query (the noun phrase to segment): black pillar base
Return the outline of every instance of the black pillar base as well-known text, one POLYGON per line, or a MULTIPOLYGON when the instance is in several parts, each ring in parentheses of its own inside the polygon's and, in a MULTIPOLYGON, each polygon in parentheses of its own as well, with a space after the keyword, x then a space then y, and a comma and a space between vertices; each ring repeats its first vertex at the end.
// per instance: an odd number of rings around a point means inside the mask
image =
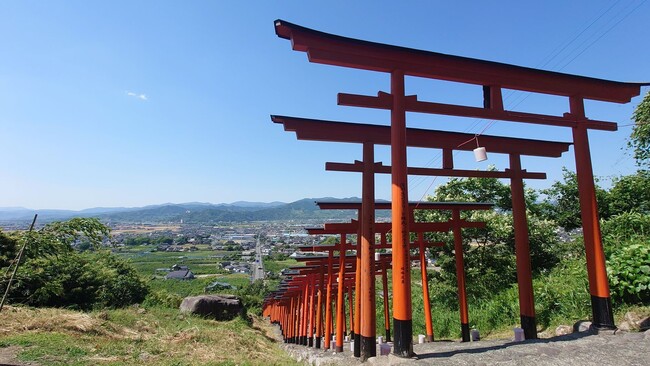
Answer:
POLYGON ((432 335, 426 335, 426 341, 429 342, 434 342, 434 336, 432 335))
POLYGON ((320 349, 321 347, 321 337, 316 337, 315 344, 315 348, 320 349))
POLYGON ((461 328, 462 342, 469 342, 470 340, 470 331, 469 324, 467 323, 461 323, 461 328))
POLYGON ((368 337, 360 336, 360 361, 364 362, 371 357, 376 357, 376 339, 373 337, 368 337))
POLYGON ((309 347, 313 347, 314 345, 314 341, 313 337, 308 337, 308 345, 309 347))
POLYGON ((525 337, 525 339, 537 339, 536 322, 536 321, 535 317, 520 315, 521 324, 521 328, 523 329, 525 337))
POLYGON ((301 336, 300 343, 302 345, 307 345, 307 337, 305 336, 301 336))
POLYGON ((393 354, 398 357, 407 358, 415 357, 415 353, 413 351, 413 343, 412 320, 399 320, 394 318, 393 321, 394 338, 394 342, 393 354))
POLYGON ((354 340, 354 349, 353 354, 354 352, 354 357, 360 357, 361 353, 361 335, 359 334, 354 334, 353 338, 350 338, 354 340))
POLYGON ((612 306, 611 299, 610 297, 605 298, 591 295, 591 299, 593 319, 592 323, 595 328, 600 329, 617 329, 614 322, 612 306))
POLYGON ((343 351, 343 346, 335 346, 335 352, 338 353, 342 353, 343 351))
POLYGON ((391 342, 391 334, 390 329, 385 329, 386 336, 386 340, 384 341, 388 342, 391 342))

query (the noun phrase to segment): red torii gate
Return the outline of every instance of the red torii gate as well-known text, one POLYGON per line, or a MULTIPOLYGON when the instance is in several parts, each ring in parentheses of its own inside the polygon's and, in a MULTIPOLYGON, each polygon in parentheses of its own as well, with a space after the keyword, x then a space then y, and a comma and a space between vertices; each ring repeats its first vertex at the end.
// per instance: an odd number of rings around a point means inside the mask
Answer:
MULTIPOLYGON (((354 321, 353 314, 357 315, 353 310, 350 294, 354 287, 356 291, 356 255, 346 256, 343 258, 344 268, 343 279, 350 278, 350 281, 344 281, 349 291, 348 294, 350 302, 350 319, 351 329, 354 321)), ((337 341, 336 348, 337 352, 342 352, 343 346, 343 329, 345 325, 344 315, 344 302, 341 291, 340 297, 337 297, 337 313, 336 321, 337 325, 337 333, 336 337, 337 341), (339 310, 338 306, 339 302, 342 306, 339 310)), ((316 266, 314 272, 322 275, 325 271, 324 266, 329 271, 329 257, 307 257, 296 258, 306 263, 307 266, 316 266), (325 260, 328 260, 328 266, 325 266, 325 260)), ((372 276, 381 274, 385 275, 387 268, 385 265, 389 258, 385 255, 385 259, 376 265, 372 276), (384 267, 380 267, 383 263, 384 267)), ((325 332, 326 342, 326 348, 329 348, 328 340, 331 335, 331 322, 332 324, 331 313, 326 313, 326 328, 325 332)), ((300 250, 329 251, 331 248, 322 248, 322 246, 315 246, 313 247, 301 247, 300 250)), ((317 337, 321 336, 319 324, 320 319, 317 315, 316 331, 317 337)), ((332 269, 340 269, 339 264, 333 264, 332 269)), ((320 343, 318 337, 316 348, 319 348, 320 343)), ((341 282, 340 273, 336 284, 341 282)), ((330 297, 325 300, 329 303, 330 297)))
MULTIPOLYGON (((270 317, 272 321, 279 323, 284 336, 285 342, 313 346, 313 335, 316 334, 316 348, 320 348, 320 338, 323 334, 322 327, 322 292, 324 285, 324 266, 328 271, 326 310, 330 309, 332 271, 340 269, 341 263, 343 270, 339 274, 336 284, 345 283, 340 288, 347 287, 350 292, 355 286, 354 278, 359 276, 354 269, 356 255, 339 256, 340 262, 334 262, 332 254, 335 250, 358 250, 358 247, 347 243, 343 245, 330 245, 300 246, 299 251, 328 252, 328 256, 306 256, 297 258, 299 262, 304 262, 305 266, 289 268, 292 276, 285 279, 278 289, 265 302, 264 315, 270 317), (289 315, 278 314, 280 305, 276 302, 282 299, 289 300, 289 315), (320 274, 320 283, 316 283, 315 274, 320 274), (318 290, 318 305, 313 304, 318 290), (345 279, 341 282, 341 273, 345 279)), ((422 223, 414 225, 419 237, 410 247, 420 249, 420 256, 411 256, 410 260, 419 260, 424 263, 423 246, 438 246, 442 243, 424 243, 421 230, 443 230, 459 226, 483 227, 485 223, 465 222, 458 223, 450 222, 422 223)), ((373 276, 381 274, 383 279, 385 322, 388 328, 388 299, 386 278, 387 270, 391 268, 390 261, 391 254, 377 254, 380 258, 375 264, 373 276)), ((324 228, 311 228, 306 230, 311 234, 355 233, 359 225, 356 221, 349 223, 326 224, 324 228)), ((342 292, 339 291, 337 319, 337 352, 342 351, 344 321, 342 292)), ((433 207, 458 209, 463 206, 485 209, 491 208, 491 204, 480 204, 428 203, 428 210, 433 207)), ((391 247, 386 241, 386 235, 390 230, 390 223, 380 223, 377 230, 383 240, 374 246, 378 249, 387 249, 391 247)), ((321 206, 335 209, 352 209, 359 206, 360 202, 318 202, 321 206)), ((325 347, 330 348, 329 342, 331 335, 331 312, 326 311, 325 347)), ((350 303, 350 323, 353 324, 352 315, 352 303, 350 303)), ((387 207, 387 203, 378 204, 382 209, 387 207)), ((427 325, 428 331, 431 327, 429 316, 427 325)), ((416 208, 416 204, 412 203, 411 208, 416 208)), ((388 329, 387 338, 390 334, 388 329)))
MULTIPOLYGON (((390 209, 390 202, 374 203, 374 194, 374 184, 373 174, 371 170, 369 176, 364 175, 363 194, 362 202, 340 202, 317 201, 316 204, 322 209, 352 209, 358 211, 358 215, 361 219, 358 227, 360 234, 357 241, 360 245, 357 249, 357 270, 355 300, 354 337, 354 357, 360 357, 364 360, 376 355, 375 340, 376 333, 375 302, 375 285, 374 280, 370 274, 374 264, 374 257, 375 249, 379 247, 375 244, 374 233, 381 233, 383 245, 387 234, 392 228, 390 223, 374 223, 374 209, 390 209)), ((470 223, 460 219, 460 210, 483 210, 492 208, 492 204, 478 203, 418 203, 414 202, 409 205, 411 219, 415 208, 423 209, 448 210, 454 212, 454 221, 445 223, 419 223, 411 226, 410 231, 416 233, 418 237, 423 287, 424 309, 427 341, 433 341, 433 330, 424 255, 424 248, 429 245, 424 242, 423 236, 424 232, 435 231, 449 231, 453 225, 454 235, 458 235, 458 241, 457 246, 462 247, 462 240, 460 232, 462 227, 471 227, 484 226, 484 223, 470 223)), ((458 288, 463 340, 469 341, 469 331, 465 293, 462 249, 456 256, 459 277, 458 282, 458 288)), ((372 144, 364 144, 364 157, 368 152, 368 147, 372 144)), ((368 161, 372 161, 372 157, 368 157, 368 161)))
MULTIPOLYGON (((358 254, 354 256, 359 264, 358 258, 359 246, 353 246, 345 242, 346 234, 358 233, 359 223, 353 220, 351 223, 327 223, 323 229, 310 228, 306 230, 311 234, 341 234, 341 241, 337 248, 340 253, 344 253, 348 250, 356 250, 358 254)), ((414 232, 420 233, 432 231, 448 231, 452 225, 451 223, 420 223, 411 228, 414 232)), ((356 331, 361 326, 370 322, 375 324, 375 317, 370 317, 361 323, 361 314, 369 310, 360 310, 358 306, 355 306, 354 328, 356 341, 355 348, 355 356, 360 356, 361 348, 356 346, 359 342, 356 331)), ((369 274, 374 266, 374 252, 373 255, 373 267, 369 268, 364 275, 359 275, 359 268, 358 264, 355 271, 356 305, 365 302, 359 298, 361 286, 359 286, 360 280, 366 280, 362 282, 369 282, 370 275, 369 274)), ((378 232, 382 234, 382 244, 376 245, 372 248, 387 249, 392 247, 385 242, 386 233, 390 231, 390 223, 374 224, 378 226, 378 232)), ((337 298, 337 318, 341 318, 343 314, 342 306, 343 290, 339 287, 337 298)), ((342 329, 337 324, 337 337, 336 352, 343 352, 342 329)), ((411 244, 412 249, 420 248, 423 253, 423 246, 438 245, 437 243, 425 243, 421 236, 419 241, 411 244)), ((330 258, 336 246, 312 246, 311 249, 315 250, 319 248, 329 251, 330 258)), ((339 254, 339 278, 343 278, 343 257, 339 254)), ((372 310, 374 313, 374 287, 371 295, 364 299, 372 301, 372 310)), ((429 316, 427 328, 431 329, 431 320, 429 316)), ((373 328, 372 333, 373 340, 372 344, 374 349, 374 341, 375 331, 373 328)), ((479 224, 481 223, 465 223, 465 225, 479 224)), ((375 349, 369 350, 370 353, 376 353, 375 349)), ((332 266, 328 266, 328 271, 332 271, 332 266)), ((365 307, 370 308, 369 303, 365 307)))
MULTIPOLYGON (((388 316, 389 314, 388 289, 387 284, 387 270, 392 268, 390 259, 391 255, 388 253, 375 253, 375 262, 376 266, 375 275, 380 271, 382 276, 384 307, 384 320, 386 340, 390 342, 390 325, 388 316)), ((327 266, 328 274, 334 267, 330 256, 335 246, 319 245, 314 246, 303 246, 299 247, 299 251, 312 252, 328 252, 328 257, 304 257, 305 264, 315 264, 319 262, 323 262, 327 258, 327 266)), ((320 338, 323 333, 319 323, 317 321, 317 329, 316 348, 320 348, 320 338)), ((324 234, 326 229, 307 229, 313 234, 324 234)), ((331 337, 331 329, 328 324, 324 333, 326 337, 331 337)), ((331 325, 331 313, 326 311, 326 323, 331 325)), ((351 246, 345 246, 351 250, 355 248, 351 246)), ((330 292, 327 292, 327 298, 330 299, 330 292)), ((326 348, 329 348, 329 344, 326 344, 326 348)), ((324 274, 324 269, 320 274, 324 274)), ((318 291, 320 296, 322 291, 318 291)), ((319 301, 318 307, 322 303, 319 301)), ((389 247, 385 244, 381 244, 387 247, 389 247)), ((354 322, 351 318, 351 324, 354 322)), ((350 258, 356 258, 356 256, 350 258)))
MULTIPOLYGON (((333 262, 332 253, 336 250, 353 250, 357 247, 347 243, 343 245, 328 245, 306 246, 298 247, 302 251, 326 251, 330 253, 327 257, 317 256, 306 256, 297 258, 298 261, 305 262, 305 266, 290 268, 295 276, 286 279, 276 292, 270 295, 275 300, 292 298, 293 314, 298 314, 289 324, 288 330, 284 331, 286 326, 285 321, 279 319, 277 315, 272 315, 275 308, 269 308, 265 303, 265 314, 281 324, 286 342, 314 346, 310 339, 313 335, 314 325, 314 299, 317 286, 313 275, 320 274, 321 278, 318 288, 319 296, 316 308, 316 347, 320 348, 320 339, 322 326, 321 319, 322 290, 324 281, 324 262, 327 261, 328 276, 328 295, 326 301, 328 310, 330 298, 329 293, 332 285, 339 286, 339 295, 337 301, 337 319, 336 352, 343 352, 344 305, 342 294, 345 286, 350 290, 356 286, 353 278, 357 277, 355 269, 356 255, 338 256, 339 262, 333 262), (336 283, 331 282, 332 270, 339 270, 338 278, 336 283)), ((330 228, 318 229, 306 229, 313 234, 338 233, 343 231, 354 232, 359 224, 354 222, 339 224, 325 224, 330 228)), ((390 254, 381 254, 382 259, 375 263, 373 275, 383 274, 384 279, 384 297, 387 298, 386 273, 390 267, 390 254)), ((331 333, 331 313, 327 310, 326 315, 325 344, 326 349, 330 347, 329 341, 331 333)), ((389 225, 381 225, 382 239, 389 230, 389 225)), ((421 234, 419 240, 411 245, 423 249, 421 234)), ((430 223, 437 229, 450 225, 439 225, 447 223, 430 223)), ((380 249, 390 248, 385 242, 376 246, 380 249)), ((421 256, 411 256, 411 260, 423 260, 421 256)), ((428 243, 435 246, 442 245, 437 243, 428 243)), ((352 316, 352 305, 349 312, 352 316)), ((426 224, 419 227, 424 228, 426 224)))
MULTIPOLYGON (((569 148, 568 143, 512 138, 482 135, 482 144, 493 153, 509 154, 510 168, 503 171, 481 171, 453 169, 453 150, 471 151, 474 147, 466 143, 474 139, 475 135, 460 133, 408 128, 406 132, 406 146, 443 149, 442 168, 428 168, 406 167, 408 174, 419 175, 504 178, 510 179, 513 211, 517 265, 517 276, 519 287, 520 317, 522 327, 527 338, 536 338, 536 325, 528 237, 528 227, 526 218, 523 179, 546 179, 546 173, 528 172, 521 167, 520 155, 528 155, 546 157, 558 157, 569 148)), ((390 127, 364 124, 328 121, 282 116, 271 116, 272 121, 283 124, 285 130, 295 132, 298 140, 328 141, 354 143, 363 143, 364 160, 353 164, 337 163, 326 163, 326 170, 363 172, 364 187, 368 182, 374 182, 374 173, 392 173, 392 167, 373 162, 370 146, 377 144, 390 144, 391 131, 390 127)), ((463 326, 463 340, 469 340, 469 324, 463 326)), ((398 307, 400 299, 396 297, 394 308, 398 307)), ((461 323, 466 324, 467 317, 461 317, 461 323)), ((413 217, 407 217, 411 222, 413 217)))
MULTIPOLYGON (((598 219, 594 184, 587 133, 588 129, 617 130, 614 123, 587 119, 584 109, 584 99, 621 103, 626 103, 639 94, 641 83, 623 83, 546 71, 511 65, 375 43, 338 36, 309 29, 281 20, 275 20, 275 31, 279 37, 291 40, 293 50, 306 52, 311 62, 389 73, 391 78, 391 94, 379 93, 377 97, 339 94, 339 104, 363 107, 387 109, 391 111, 391 140, 393 224, 393 254, 398 261, 394 266, 402 269, 406 264, 404 253, 407 249, 408 225, 407 208, 407 174, 405 133, 407 111, 530 123, 570 127, 573 133, 583 228, 594 325, 600 328, 615 328, 598 219), (406 75, 459 82, 484 86, 484 108, 418 101, 416 96, 406 96, 404 82, 406 75), (562 116, 555 116, 504 110, 501 92, 503 88, 569 97, 570 110, 562 116)), ((405 306, 394 311, 395 344, 394 353, 402 357, 412 356, 412 328, 410 296, 410 273, 397 270, 392 273, 395 297, 404 299, 405 306)))
MULTIPOLYGON (((484 227, 485 223, 473 222, 468 222, 459 219, 459 213, 455 220, 445 222, 429 223, 414 223, 410 230, 418 234, 418 240, 410 246, 414 248, 418 248, 420 252, 419 257, 412 257, 413 260, 420 260, 423 279, 423 295, 425 299, 425 305, 429 305, 424 254, 424 248, 433 245, 441 245, 436 243, 424 243, 423 232, 436 231, 448 231, 452 229, 458 239, 455 246, 459 247, 462 243, 460 232, 461 227, 484 227)), ((345 223, 325 224, 325 229, 307 229, 310 234, 342 234, 342 240, 340 245, 334 246, 313 246, 301 247, 300 250, 323 251, 328 251, 328 300, 330 296, 331 272, 333 268, 332 254, 337 248, 341 254, 353 249, 359 250, 358 246, 354 247, 344 241, 347 234, 358 232, 359 222, 352 221, 351 223, 345 223)), ((426 209, 450 210, 458 213, 462 210, 490 209, 493 204, 473 203, 414 203, 410 207, 411 211, 417 208, 426 209)), ((457 261, 460 257, 459 274, 459 298, 461 317, 463 328, 469 330, 467 323, 467 308, 464 293, 464 274, 462 262, 462 250, 457 250, 457 261)), ((341 352, 343 348, 342 336, 343 298, 343 289, 339 287, 337 303, 337 351, 341 352)), ((359 324, 366 325, 375 319, 374 301, 372 308, 366 303, 362 323, 358 307, 355 313, 353 329, 359 329, 359 324)), ((323 209, 361 209, 361 202, 316 202, 323 209)), ((386 233, 391 230, 391 223, 374 223, 377 227, 377 233, 381 235, 381 244, 374 244, 374 234, 372 239, 374 248, 383 249, 391 248, 391 245, 386 243, 386 233)), ((429 340, 433 340, 433 332, 430 313, 430 306, 426 306, 425 310, 427 334, 429 340)), ((325 258, 302 257, 301 260, 311 263, 323 261, 325 258)), ((339 280, 344 275, 343 266, 344 257, 339 256, 339 280)), ((357 265, 356 282, 356 294, 360 293, 359 282, 359 273, 357 265)), ((378 203, 378 209, 390 209, 389 203, 378 203)), ((370 270, 372 275, 370 282, 379 269, 373 264, 374 270, 370 270)), ((329 325, 326 325, 326 348, 329 338, 329 325)), ((374 342, 369 346, 374 346, 375 328, 370 331, 374 342)), ((374 299, 375 294, 372 292, 367 296, 374 299)), ((300 338, 301 344, 306 344, 306 339, 300 338)), ((319 292, 319 307, 322 294, 319 292)), ((326 314, 327 323, 331 315, 326 314)), ((371 356, 376 353, 372 349, 371 356)), ((322 334, 317 329, 317 334, 322 334)), ((384 277, 386 270, 384 266, 384 277)), ((350 259, 346 259, 349 264, 350 259)), ((320 327, 319 322, 316 327, 320 327)), ((369 281, 366 277, 365 282, 369 281)), ((313 299, 309 306, 313 303, 313 299)))
MULTIPOLYGON (((279 323, 284 336, 285 342, 313 346, 313 335, 316 334, 316 348, 320 348, 320 338, 323 334, 322 327, 322 291, 324 287, 324 266, 328 272, 327 284, 328 295, 325 301, 327 305, 326 310, 330 309, 332 278, 332 271, 339 270, 342 263, 343 272, 339 272, 339 277, 334 286, 344 283, 340 288, 346 287, 351 292, 355 285, 357 274, 355 269, 356 255, 339 256, 340 260, 334 263, 332 253, 336 250, 354 250, 359 248, 348 243, 342 245, 328 245, 300 246, 299 250, 305 252, 328 252, 328 256, 306 256, 295 258, 300 262, 304 262, 305 266, 289 268, 291 276, 286 278, 276 291, 265 302, 264 314, 270 317, 272 321, 279 323), (294 317, 289 319, 277 313, 279 305, 278 300, 291 300, 289 313, 294 317), (318 291, 318 305, 314 305, 316 293, 318 291), (316 282, 316 274, 320 275, 320 282, 316 282), (341 273, 345 280, 341 281, 341 273)), ((375 263, 373 276, 383 275, 384 299, 388 299, 386 278, 387 270, 391 268, 389 253, 383 254, 377 253, 375 258, 380 257, 375 263)), ((346 231, 353 233, 358 228, 358 223, 354 222, 347 223, 326 224, 327 228, 307 229, 310 234, 328 234, 346 231)), ((343 330, 345 326, 342 309, 344 305, 343 298, 339 297, 336 302, 339 310, 336 318, 337 330, 337 352, 343 351, 343 330)), ((391 245, 385 242, 386 234, 390 229, 390 224, 379 224, 379 231, 382 236, 382 243, 375 246, 379 249, 389 249, 391 245)), ((330 348, 329 342, 331 335, 331 312, 326 311, 325 347, 330 348)), ((411 260, 418 260, 423 261, 423 240, 420 232, 417 241, 411 244, 412 248, 420 247, 420 256, 411 256, 411 260)), ((445 229, 454 225, 449 223, 431 223, 429 229, 445 229)), ((350 324, 353 324, 352 315, 352 303, 350 303, 350 324)), ((429 243, 425 246, 438 246, 442 243, 429 243)), ((385 301, 384 310, 388 316, 388 305, 385 301)), ((346 202, 345 206, 355 205, 360 203, 346 202)), ((424 225, 419 225, 422 230, 424 225)))
MULTIPOLYGON (((313 339, 314 321, 313 317, 314 301, 314 295, 317 288, 315 281, 315 274, 323 274, 322 265, 311 262, 308 266, 297 268, 293 268, 302 275, 306 275, 305 277, 291 278, 287 283, 290 285, 297 285, 305 292, 305 296, 311 295, 309 303, 307 297, 303 297, 303 310, 298 320, 300 327, 300 337, 294 342, 303 345, 313 346, 313 339), (308 342, 311 337, 312 342, 308 342)), ((336 283, 332 285, 338 289, 351 288, 354 286, 354 280, 351 263, 352 256, 344 260, 344 265, 339 270, 343 270, 343 276, 339 276, 336 283)), ((341 338, 341 344, 344 324, 343 317, 337 314, 337 331, 340 324, 341 338), (340 320, 343 320, 341 324, 340 320)), ((333 265, 336 270, 338 265, 333 265)), ((325 344, 329 347, 329 341, 325 344)), ((330 299, 327 300, 328 307, 330 299)), ((331 317, 329 323, 331 327, 331 317)), ((323 288, 318 287, 319 291, 323 288)))
MULTIPOLYGON (((427 341, 433 341, 433 331, 426 273, 426 265, 424 255, 424 247, 429 245, 423 240, 423 232, 442 231, 452 231, 454 238, 455 257, 462 339, 464 341, 469 341, 470 334, 468 316, 462 243, 462 228, 477 227, 485 227, 485 222, 469 222, 460 218, 460 211, 477 210, 487 210, 493 207, 493 203, 461 202, 409 202, 409 218, 413 222, 410 226, 410 231, 419 235, 417 240, 421 265, 421 272, 423 287, 423 292, 426 333, 427 341), (452 211, 452 219, 446 222, 426 223, 414 223, 414 213, 415 209, 452 211)), ((329 201, 317 201, 316 204, 322 209, 362 209, 363 202, 329 201)), ((391 223, 375 223, 375 232, 381 235, 381 245, 373 248, 388 248, 385 235, 393 229, 391 223)), ((375 209, 382 210, 390 209, 390 202, 374 202, 375 209)), ((377 331, 373 326, 367 335, 374 337, 377 331)), ((373 306, 368 305, 369 311, 374 311, 374 306, 373 306)))
MULTIPOLYGON (((317 287, 311 282, 315 282, 314 275, 317 271, 313 268, 304 268, 294 272, 298 272, 298 276, 293 276, 284 281, 275 292, 270 295, 265 302, 265 307, 264 314, 271 317, 271 320, 280 323, 284 336, 285 342, 308 345, 308 338, 313 326, 313 311, 310 317, 309 312, 313 310, 313 296, 317 287), (280 314, 274 313, 278 307, 287 307, 289 314, 280 314)), ((344 285, 350 285, 349 277, 344 285)))

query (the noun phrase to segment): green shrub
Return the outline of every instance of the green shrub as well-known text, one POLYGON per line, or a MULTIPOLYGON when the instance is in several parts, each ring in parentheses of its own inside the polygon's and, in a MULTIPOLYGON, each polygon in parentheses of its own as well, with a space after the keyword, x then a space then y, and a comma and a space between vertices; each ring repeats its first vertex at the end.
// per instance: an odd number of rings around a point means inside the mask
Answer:
POLYGON ((83 253, 71 252, 58 256, 51 256, 28 260, 20 267, 18 274, 9 294, 10 302, 36 306, 43 306, 66 307, 87 310, 94 308, 109 307, 113 308, 125 306, 142 301, 148 292, 148 286, 143 282, 129 263, 106 252, 83 253))
MULTIPOLYGON (((141 279, 130 263, 104 250, 86 251, 81 253, 73 249, 73 245, 85 242, 90 243, 92 248, 99 248, 108 234, 108 228, 95 219, 76 218, 66 221, 49 223, 38 231, 22 232, 14 232, 10 237, 0 233, 2 246, 14 250, 24 245, 25 252, 14 282, 9 291, 9 302, 37 306, 67 307, 86 310, 105 307, 121 307, 142 301, 148 292, 148 287, 141 279)), ((10 263, 6 260, 1 264, 6 266, 10 263)))
POLYGON ((615 301, 631 303, 646 303, 650 301, 650 249, 647 242, 638 241, 626 246, 621 247, 614 251, 607 262, 607 267, 610 283, 612 296, 615 301))
POLYGON ((178 309, 183 299, 180 295, 163 290, 156 290, 148 293, 142 304, 143 306, 148 307, 162 307, 167 308, 178 309))
POLYGON ((650 233, 650 215, 636 212, 628 212, 611 217, 607 220, 602 221, 601 226, 605 251, 607 257, 618 248, 626 245, 631 240, 639 239, 640 240, 645 239, 647 243, 650 233))
POLYGON ((261 316, 262 310, 262 304, 265 297, 271 290, 268 284, 263 280, 257 280, 252 283, 248 284, 237 291, 237 294, 240 298, 247 312, 256 314, 261 316))

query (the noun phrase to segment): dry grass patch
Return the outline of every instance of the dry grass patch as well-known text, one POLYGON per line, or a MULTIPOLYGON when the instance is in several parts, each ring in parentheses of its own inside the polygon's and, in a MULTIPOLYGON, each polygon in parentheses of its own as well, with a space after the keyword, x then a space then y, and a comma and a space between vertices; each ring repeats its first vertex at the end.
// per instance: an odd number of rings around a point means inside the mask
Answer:
POLYGON ((7 307, 0 315, 0 347, 17 346, 22 347, 18 358, 23 361, 35 361, 42 365, 215 365, 223 364, 252 365, 289 365, 295 363, 278 345, 271 336, 273 332, 264 321, 253 319, 251 324, 240 318, 226 322, 219 322, 180 314, 174 309, 155 308, 151 309, 134 308, 87 313, 58 309, 38 309, 18 307, 7 307))

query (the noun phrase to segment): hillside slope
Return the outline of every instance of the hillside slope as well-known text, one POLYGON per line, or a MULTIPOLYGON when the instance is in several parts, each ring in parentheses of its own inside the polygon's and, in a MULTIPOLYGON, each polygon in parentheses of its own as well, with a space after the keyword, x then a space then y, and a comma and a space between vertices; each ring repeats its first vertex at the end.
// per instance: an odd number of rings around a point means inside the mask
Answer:
POLYGON ((133 308, 86 313, 60 309, 5 307, 0 317, 0 349, 10 349, 3 355, 10 358, 12 353, 16 353, 17 360, 0 360, 0 364, 20 362, 35 362, 39 365, 219 365, 227 364, 252 365, 296 365, 295 361, 281 350, 268 323, 254 318, 251 324, 240 318, 225 322, 219 322, 192 316, 180 315, 177 309, 145 308, 133 308))

